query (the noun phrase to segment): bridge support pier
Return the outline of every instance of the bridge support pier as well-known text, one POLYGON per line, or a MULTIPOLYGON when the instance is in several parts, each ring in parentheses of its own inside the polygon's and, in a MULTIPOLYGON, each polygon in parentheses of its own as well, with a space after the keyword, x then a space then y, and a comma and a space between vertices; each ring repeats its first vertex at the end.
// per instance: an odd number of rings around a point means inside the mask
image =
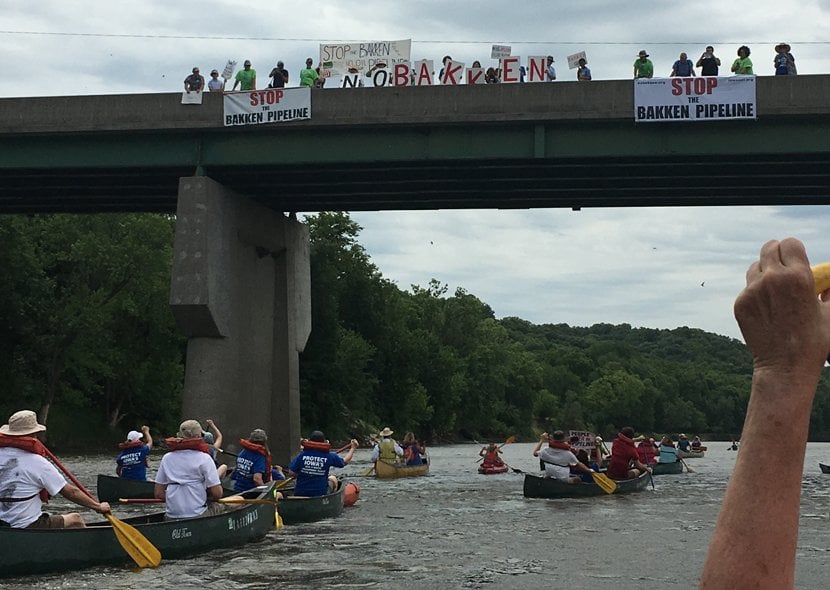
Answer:
POLYGON ((247 199, 207 177, 180 178, 170 302, 178 327, 188 339, 182 410, 183 418, 213 419, 224 435, 223 447, 233 453, 239 453, 238 438, 247 438, 252 428, 266 429, 274 462, 284 465, 297 450, 300 435, 299 354, 304 348, 311 330, 309 235, 307 226, 247 199))

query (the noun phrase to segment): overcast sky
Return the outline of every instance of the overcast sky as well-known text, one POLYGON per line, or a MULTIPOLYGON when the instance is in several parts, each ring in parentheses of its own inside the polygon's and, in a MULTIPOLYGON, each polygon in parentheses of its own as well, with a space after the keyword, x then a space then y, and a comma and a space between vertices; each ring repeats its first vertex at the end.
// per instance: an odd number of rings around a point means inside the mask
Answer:
MULTIPOLYGON (((433 59, 437 65, 444 54, 468 64, 477 59, 487 68, 492 44, 510 45, 514 56, 554 55, 560 80, 575 80, 575 70, 568 70, 566 56, 585 50, 595 80, 630 78, 637 51, 647 49, 655 66, 655 75, 667 76, 681 50, 695 61, 707 44, 713 44, 726 74, 740 44, 750 45, 756 74, 771 75, 775 44, 790 42, 800 75, 830 73, 830 1, 814 0, 791 4, 762 0, 741 5, 715 0, 686 3, 647 0, 634 5, 614 0, 585 0, 576 4, 536 1, 510 3, 481 0, 474 2, 353 0, 289 2, 158 0, 127 1, 3 0, 0 4, 0 33, 8 74, 1 96, 51 96, 89 94, 177 92, 193 66, 222 69, 227 60, 251 60, 262 88, 275 61, 283 59, 295 85, 306 57, 318 57, 320 43, 412 39, 412 59, 433 59)), ((605 322, 660 328, 688 326, 740 338, 732 313, 733 299, 743 285, 745 271, 765 240, 793 235, 805 240, 812 263, 830 260, 830 213, 823 207, 732 207, 718 208, 567 209, 356 213, 352 217, 365 228, 359 239, 385 277, 407 290, 411 284, 426 286, 432 277, 454 289, 460 286, 489 304, 498 317, 518 316, 536 323, 563 323, 582 326, 605 322)))

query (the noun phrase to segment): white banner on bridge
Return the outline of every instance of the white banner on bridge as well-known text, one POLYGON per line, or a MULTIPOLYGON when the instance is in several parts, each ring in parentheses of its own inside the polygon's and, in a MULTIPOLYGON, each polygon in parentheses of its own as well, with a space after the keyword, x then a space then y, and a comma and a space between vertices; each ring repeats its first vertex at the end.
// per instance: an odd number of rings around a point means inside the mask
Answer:
POLYGON ((378 63, 386 64, 386 68, 391 70, 396 63, 410 63, 411 45, 411 39, 404 40, 365 42, 334 44, 320 44, 319 48, 320 54, 321 76, 325 78, 337 78, 338 80, 349 73, 349 67, 356 68, 358 73, 362 76, 378 63))
POLYGON ((757 119, 756 86, 755 76, 732 76, 728 77, 684 77, 640 79, 634 80, 634 114, 635 122, 703 121, 753 119, 757 119))
POLYGON ((285 122, 307 119, 311 119, 311 89, 306 86, 296 88, 283 88, 259 90, 245 92, 229 93, 224 94, 224 126, 230 126, 285 122))

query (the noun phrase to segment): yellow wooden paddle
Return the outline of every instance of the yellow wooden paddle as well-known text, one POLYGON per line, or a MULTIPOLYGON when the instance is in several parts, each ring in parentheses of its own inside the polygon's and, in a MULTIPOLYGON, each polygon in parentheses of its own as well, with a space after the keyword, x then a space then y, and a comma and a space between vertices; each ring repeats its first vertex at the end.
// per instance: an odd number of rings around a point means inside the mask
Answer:
POLYGON ((617 483, 608 477, 603 473, 597 472, 593 472, 592 475, 593 480, 604 492, 608 494, 612 494, 616 491, 617 487, 617 483))
MULTIPOLYGON (((161 555, 158 549, 134 527, 118 519, 111 513, 103 514, 111 524, 117 540, 124 550, 134 561, 138 567, 157 567, 161 560, 161 555)), ((72 482, 78 488, 90 498, 94 499, 91 493, 70 473, 50 451, 46 449, 50 459, 72 482)))
POLYGON ((374 464, 368 468, 365 472, 360 475, 363 477, 368 477, 375 469, 375 464, 374 464))

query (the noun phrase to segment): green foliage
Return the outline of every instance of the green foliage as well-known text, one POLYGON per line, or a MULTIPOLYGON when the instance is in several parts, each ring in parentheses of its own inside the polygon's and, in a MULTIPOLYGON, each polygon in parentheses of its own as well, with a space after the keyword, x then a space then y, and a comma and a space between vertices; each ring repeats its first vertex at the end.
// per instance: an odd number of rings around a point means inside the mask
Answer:
MULTIPOLYGON (((437 279, 405 291, 383 277, 358 241, 361 228, 344 212, 326 212, 307 218, 311 237, 312 335, 300 359, 300 385, 303 431, 321 428, 333 439, 342 439, 386 426, 432 440, 458 437, 502 440, 511 435, 528 438, 545 429, 591 429, 608 437, 627 424, 645 433, 714 433, 725 436, 740 434, 753 370, 750 355, 739 341, 689 328, 658 330, 606 324, 580 328, 559 324, 534 325, 519 318, 497 319, 491 307, 461 287, 452 293, 437 279)), ((168 433, 176 428, 183 377, 183 341, 176 333, 168 303, 174 220, 163 215, 0 216, 0 384, 0 410, 6 414, 27 406, 49 418, 51 436, 71 431, 73 438, 115 436, 146 423, 168 433)), ((812 416, 811 437, 830 434, 830 382, 825 375, 818 388, 812 416)))

